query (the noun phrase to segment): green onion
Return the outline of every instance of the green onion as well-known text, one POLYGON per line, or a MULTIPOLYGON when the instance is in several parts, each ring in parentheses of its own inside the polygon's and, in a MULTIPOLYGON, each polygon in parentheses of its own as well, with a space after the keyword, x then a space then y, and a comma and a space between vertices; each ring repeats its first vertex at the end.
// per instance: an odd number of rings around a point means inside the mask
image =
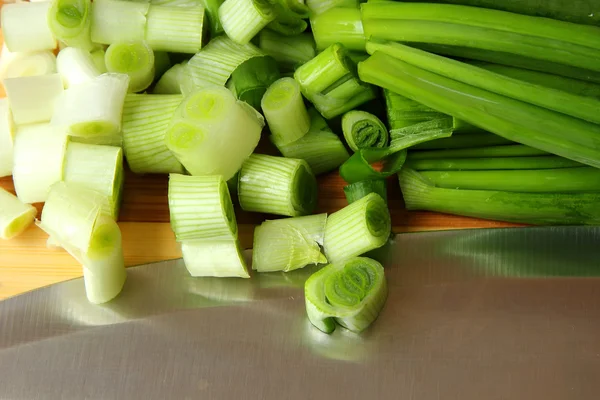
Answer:
POLYGON ((103 195, 102 208, 102 213, 116 220, 118 218, 124 181, 123 160, 123 154, 121 148, 117 147, 84 144, 72 142, 67 145, 64 164, 64 175, 63 180, 68 184, 75 184, 95 191, 103 195))
POLYGON ((232 74, 227 86, 234 94, 237 99, 246 102, 257 110, 260 110, 261 99, 267 90, 267 88, 281 77, 277 63, 273 58, 269 56, 264 57, 255 57, 248 60, 241 64, 232 74))
POLYGON ((292 216, 300 216, 309 214, 313 212, 317 203, 317 182, 308 164, 302 160, 256 154, 252 154, 244 163, 240 172, 238 190, 238 197, 241 208, 246 211, 260 212, 279 215, 292 216))
POLYGON ((100 73, 106 73, 108 72, 106 68, 105 59, 105 49, 101 48, 91 52, 92 59, 96 67, 100 73))
POLYGON ((294 79, 289 77, 279 79, 270 86, 264 95, 261 102, 261 106, 267 121, 270 130, 276 141, 280 144, 285 145, 295 141, 303 137, 309 130, 311 122, 298 84, 294 79))
POLYGON ((8 101, 5 97, 0 100, 0 177, 12 175, 13 163, 13 149, 15 128, 10 111, 8 101))
POLYGON ((348 56, 347 50, 341 44, 334 44, 321 52, 315 57, 298 68, 294 73, 294 77, 299 84, 303 95, 314 104, 317 109, 325 118, 329 119, 344 113, 376 97, 372 87, 361 82, 356 76, 355 65, 348 56))
POLYGON ((63 179, 63 161, 67 143, 67 135, 59 129, 48 124, 38 124, 36 125, 28 125, 19 127, 14 143, 13 178, 16 193, 20 200, 26 203, 44 202, 47 198, 50 186, 63 179))
POLYGON ((209 240, 184 241, 181 246, 184 262, 190 274, 195 277, 230 277, 249 278, 246 264, 240 250, 239 242, 234 239, 225 239, 219 240, 207 239, 209 240))
POLYGON ((211 239, 236 239, 238 234, 235 215, 227 185, 221 176, 217 175, 205 176, 188 176, 177 174, 170 174, 169 180, 168 195, 171 225, 178 242, 211 239))
POLYGON ((157 79, 163 75, 171 66, 171 61, 170 57, 168 53, 163 51, 154 51, 154 66, 155 74, 154 78, 157 79))
POLYGON ((376 51, 380 51, 415 66, 436 74, 501 95, 588 121, 596 123, 600 123, 600 115, 598 111, 600 104, 598 100, 576 95, 571 93, 542 86, 515 79, 464 63, 409 47, 398 43, 368 41, 367 50, 371 55, 376 51))
POLYGON ((364 148, 381 148, 387 146, 388 138, 388 132, 386 127, 381 120, 374 115, 364 111, 353 110, 344 114, 342 118, 342 130, 348 146, 355 152, 364 148))
POLYGON ((419 144, 412 147, 412 149, 419 150, 446 149, 456 149, 482 147, 498 146, 503 145, 516 144, 516 143, 497 135, 486 132, 480 132, 482 133, 462 134, 454 135, 448 138, 442 138, 419 144))
POLYGON ((308 28, 308 24, 304 19, 294 17, 290 18, 285 18, 280 16, 275 20, 271 22, 267 25, 266 30, 270 30, 282 35, 291 36, 298 35, 304 32, 308 28))
POLYGON ((400 185, 407 210, 426 210, 486 219, 542 225, 568 225, 573 224, 596 225, 600 222, 600 193, 518 193, 498 191, 449 189, 435 187, 416 171, 404 167, 399 176, 400 185))
POLYGON ((338 7, 341 8, 359 8, 359 0, 306 0, 306 4, 310 10, 314 15, 318 15, 330 9, 338 7))
POLYGON ((102 44, 109 44, 121 42, 142 41, 145 39, 147 21, 146 16, 150 8, 150 4, 145 2, 138 2, 115 0, 94 0, 92 3, 92 10, 91 15, 92 19, 90 31, 92 42, 102 44))
POLYGON ((222 25, 219 18, 218 11, 224 0, 203 0, 200 2, 204 5, 206 15, 210 26, 210 34, 211 38, 215 38, 224 32, 222 25))
POLYGON ((122 123, 123 145, 129 167, 133 172, 142 174, 147 173, 184 173, 183 167, 168 148, 165 142, 165 135, 173 115, 183 99, 183 95, 160 95, 138 94, 128 94, 124 102, 122 123))
POLYGON ((266 221, 259 226, 255 228, 252 264, 252 269, 262 272, 282 271, 287 272, 302 268, 310 264, 325 264, 327 260, 320 250, 319 239, 322 244, 327 215, 323 214, 309 216, 266 221))
POLYGON ((297 66, 301 65, 306 62, 315 57, 315 43, 313 37, 310 33, 304 33, 294 36, 285 36, 264 28, 259 35, 259 47, 264 53, 274 58, 282 67, 293 70, 297 66))
POLYGON ((147 15, 147 21, 145 39, 150 47, 155 51, 164 51, 180 53, 197 53, 202 46, 203 41, 204 21, 204 8, 200 5, 191 7, 159 6, 153 4, 149 9, 147 15))
POLYGON ((387 299, 387 286, 383 266, 377 261, 364 257, 358 257, 330 264, 314 274, 305 283, 305 298, 307 314, 310 321, 315 327, 326 333, 332 333, 335 329, 336 323, 354 332, 361 332, 370 326, 379 315, 387 299))
POLYGON ((4 43, 1 50, 0 65, 0 82, 7 78, 14 78, 28 76, 35 76, 51 74, 57 72, 57 61, 56 57, 52 51, 48 50, 32 52, 10 52, 4 43))
POLYGON ((361 19, 361 13, 359 9, 355 8, 333 8, 312 17, 310 22, 312 31, 318 50, 322 50, 336 43, 340 43, 350 50, 364 51, 366 42, 361 19))
POLYGON ((60 74, 55 74, 36 76, 30 76, 4 79, 2 83, 8 99, 15 124, 21 125, 44 122, 50 121, 53 111, 60 97, 63 93, 63 83, 60 74))
POLYGON ((371 193, 375 193, 379 195, 382 199, 387 200, 387 189, 386 180, 382 179, 377 179, 375 180, 359 181, 346 186, 343 189, 347 200, 349 204, 353 203, 365 197, 371 193))
POLYGON ((219 17, 224 30, 228 37, 235 42, 243 45, 249 43, 252 38, 262 29, 275 19, 276 15, 269 4, 264 0, 225 0, 219 8, 219 17))
POLYGON ((92 56, 88 51, 72 47, 68 47, 60 51, 56 59, 56 65, 58 73, 62 76, 64 87, 68 88, 74 85, 90 81, 101 74, 94 62, 92 56))
POLYGON ((0 239, 10 239, 18 235, 31 225, 37 213, 36 208, 19 200, 16 196, 1 188, 0 189, 0 239))
POLYGON ((50 2, 21 2, 23 3, 5 4, 2 8, 0 26, 2 26, 2 31, 4 42, 11 52, 31 52, 43 50, 53 50, 57 45, 56 40, 48 24, 47 17, 51 4, 50 2))
POLYGON ((319 175, 323 173, 331 171, 337 168, 349 158, 348 152, 339 137, 331 131, 323 117, 313 107, 307 111, 311 119, 311 125, 308 133, 301 138, 293 142, 286 144, 279 143, 275 137, 271 136, 272 141, 283 156, 290 158, 295 158, 305 160, 309 165, 315 175, 319 175))
POLYGON ((90 17, 92 4, 91 0, 52 0, 50 8, 47 15, 48 20, 48 24, 55 38, 59 40, 68 46, 79 48, 88 51, 92 50, 93 46, 90 36, 90 31, 91 19, 90 17))
POLYGON ((389 211, 385 202, 378 194, 372 193, 330 215, 328 219, 325 231, 324 246, 325 254, 329 262, 336 262, 360 255, 382 246, 386 243, 391 232, 391 221, 389 211))
POLYGON ((184 99, 175 114, 165 136, 167 146, 188 171, 193 175, 222 175, 224 180, 229 180, 241 168, 243 163, 252 153, 259 142, 264 122, 261 115, 245 103, 235 99, 232 93, 224 87, 213 86, 202 89, 193 93, 184 99))
POLYGON ((434 74, 377 51, 373 56, 359 65, 359 73, 361 78, 367 81, 404 94, 426 105, 455 116, 491 132, 515 141, 580 162, 593 166, 600 166, 600 141, 597 137, 600 132, 600 126, 593 124, 499 95, 434 74), (569 136, 564 135, 565 130, 569 131, 569 136))
POLYGON ((405 165, 409 168, 420 171, 434 170, 508 170, 549 169, 579 167, 584 165, 562 157, 549 155, 547 156, 509 157, 466 158, 416 159, 409 157, 405 165))
POLYGON ((468 158, 497 157, 506 157, 545 156, 549 155, 548 153, 528 146, 515 144, 515 145, 492 146, 488 147, 439 150, 415 151, 411 152, 408 157, 409 161, 415 160, 430 159, 468 158))
POLYGON ((99 76, 90 81, 73 86, 66 90, 58 100, 52 118, 52 124, 66 128, 70 135, 88 138, 93 137, 120 136, 122 110, 130 78, 124 74, 107 73, 99 76))
POLYGON ((144 90, 152 83, 155 74, 154 63, 154 51, 144 42, 125 42, 121 43, 114 43, 109 46, 105 54, 105 61, 108 72, 127 74, 130 78, 128 92, 139 92, 144 90))
POLYGON ((154 87, 152 92, 155 94, 181 94, 181 85, 183 81, 183 75, 185 72, 185 66, 188 63, 175 64, 164 73, 154 87))
POLYGON ((398 129, 424 122, 446 117, 447 115, 439 112, 423 105, 422 104, 387 89, 384 89, 384 95, 388 122, 390 129, 398 129))

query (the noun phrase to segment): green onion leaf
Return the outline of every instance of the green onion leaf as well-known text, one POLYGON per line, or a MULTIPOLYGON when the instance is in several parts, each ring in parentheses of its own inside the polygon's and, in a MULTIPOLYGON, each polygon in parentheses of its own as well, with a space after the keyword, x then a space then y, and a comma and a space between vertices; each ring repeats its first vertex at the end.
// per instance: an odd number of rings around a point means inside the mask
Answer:
POLYGON ((417 160, 444 159, 457 158, 510 157, 546 156, 548 156, 548 153, 529 146, 515 144, 513 145, 492 146, 486 147, 452 149, 417 151, 411 151, 408 157, 409 161, 417 160))
POLYGON ((474 158, 458 158, 436 159, 408 159, 405 164, 406 167, 419 171, 436 170, 436 171, 483 170, 517 170, 540 169, 549 169, 579 167, 584 165, 574 161, 557 156, 548 155, 548 156, 508 157, 474 158))
POLYGON ((232 74, 227 86, 234 94, 237 99, 246 102, 257 110, 260 110, 260 103, 268 87, 281 77, 276 60, 269 56, 264 57, 255 57, 248 60, 241 64, 232 74))

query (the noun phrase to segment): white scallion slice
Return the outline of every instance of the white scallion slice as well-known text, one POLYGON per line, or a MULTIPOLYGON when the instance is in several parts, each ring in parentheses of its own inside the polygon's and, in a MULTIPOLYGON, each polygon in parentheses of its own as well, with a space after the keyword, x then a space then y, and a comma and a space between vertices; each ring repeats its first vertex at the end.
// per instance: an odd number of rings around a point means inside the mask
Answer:
POLYGON ((123 120, 122 129, 124 149, 128 164, 131 170, 136 173, 184 173, 184 168, 168 148, 165 142, 165 135, 173 115, 183 99, 183 95, 161 95, 139 94, 130 94, 126 96, 123 112, 123 120))
POLYGON ((261 103, 261 107, 264 113, 271 132, 276 139, 278 143, 285 145, 295 141, 303 137, 309 130, 311 122, 310 118, 303 100, 299 85, 293 78, 285 77, 276 81, 268 88, 263 97, 261 103))
POLYGON ((5 98, 0 98, 0 177, 12 175, 13 163, 13 155, 14 137, 15 129, 11 113, 9 107, 8 100, 5 98))
POLYGON ((119 42, 111 44, 106 51, 105 56, 105 62, 108 72, 125 74, 129 76, 129 92, 139 92, 147 88, 153 81, 155 72, 154 63, 154 52, 147 43, 141 42, 119 42))
POLYGON ((147 23, 145 39, 153 50, 158 51, 164 51, 180 53, 197 53, 202 47, 204 27, 204 20, 205 14, 204 7, 200 5, 191 7, 163 6, 152 5, 147 15, 147 23))
POLYGON ((184 262, 190 274, 195 277, 230 277, 249 278, 247 267, 240 249, 239 243, 236 239, 214 240, 210 240, 187 241, 182 242, 181 246, 184 262))
POLYGON ((91 14, 92 0, 51 0, 51 6, 47 15, 48 24, 54 36, 60 41, 68 46, 79 48, 88 51, 92 50, 93 44, 90 37, 91 14))
POLYGON ((67 147, 64 165, 64 181, 69 184, 76 184, 97 192, 103 195, 102 213, 117 220, 119 212, 124 178, 122 149, 118 147, 86 144, 70 142, 67 147))
POLYGON ((57 70, 63 79, 64 87, 68 88, 72 86, 90 81, 101 74, 101 72, 96 65, 91 54, 85 50, 72 47, 67 47, 59 52, 56 61, 57 70))
POLYGON ((245 103, 238 101, 230 91, 223 87, 213 86, 198 90, 185 98, 179 107, 166 134, 166 142, 167 146, 188 171, 193 175, 222 175, 224 180, 229 180, 241 167, 243 163, 252 153, 259 142, 264 122, 259 114, 245 103))
POLYGON ((370 194, 334 213, 329 216, 325 231, 324 246, 325 254, 330 262, 336 262, 360 255, 384 245, 387 241, 391 232, 391 220, 388 208, 385 201, 375 192, 370 194))
POLYGON ((141 41, 145 39, 146 21, 146 16, 149 10, 150 4, 146 2, 137 2, 114 0, 94 0, 92 3, 92 11, 91 15, 92 19, 90 31, 92 42, 102 44, 109 44, 128 41, 141 41))
POLYGON ((67 143, 67 135, 62 131, 48 124, 38 124, 36 125, 27 125, 19 127, 15 139, 13 169, 13 179, 16 192, 20 200, 26 203, 44 202, 47 198, 49 187, 63 178, 63 161, 67 143))
POLYGON ((219 8, 218 12, 220 21, 226 34, 234 41, 241 44, 247 44, 258 33, 271 22, 276 19, 276 14, 267 0, 225 0, 219 8))
POLYGON ((56 57, 52 51, 20 52, 11 52, 4 43, 0 57, 0 81, 9 78, 13 78, 29 76, 35 76, 51 74, 57 72, 56 57))
POLYGON ((182 241, 209 239, 237 239, 237 227, 235 215, 229 191, 226 183, 220 175, 205 176, 188 176, 177 174, 170 174, 168 193, 169 206, 172 228, 178 241, 182 241))
POLYGON ((153 94, 178 94, 182 93, 181 87, 183 80, 183 76, 187 62, 179 64, 175 64, 164 73, 156 84, 153 89, 153 94))
POLYGON ((10 239, 22 233, 33 221, 36 215, 37 211, 33 206, 23 203, 15 196, 2 188, 0 188, 0 239, 10 239))
POLYGON ((14 120, 17 125, 22 125, 50 121, 59 98, 63 93, 63 85, 61 76, 58 74, 49 74, 51 75, 31 76, 5 79, 3 82, 14 120))
POLYGON ((2 27, 2 31, 5 43, 11 52, 31 52, 43 50, 51 50, 57 47, 57 43, 47 22, 47 16, 51 3, 49 2, 21 2, 23 3, 6 4, 2 7, 0 27, 2 27))
POLYGON ((354 332, 360 332, 366 329, 378 316, 386 302, 388 291, 383 266, 377 261, 364 257, 356 257, 343 261, 330 264, 311 276, 305 283, 305 298, 307 314, 311 323, 320 330, 326 333, 334 332, 336 323, 354 332))
POLYGON ((64 127, 72 136, 91 137, 111 136, 120 134, 123 103, 126 95, 130 77, 124 74, 107 73, 99 76, 87 82, 66 89, 56 105, 51 124, 64 127))
POLYGON ((238 196, 242 210, 289 216, 299 216, 311 214, 315 209, 317 202, 317 184, 316 179, 307 163, 303 160, 257 154, 253 154, 243 165, 239 175, 238 196))

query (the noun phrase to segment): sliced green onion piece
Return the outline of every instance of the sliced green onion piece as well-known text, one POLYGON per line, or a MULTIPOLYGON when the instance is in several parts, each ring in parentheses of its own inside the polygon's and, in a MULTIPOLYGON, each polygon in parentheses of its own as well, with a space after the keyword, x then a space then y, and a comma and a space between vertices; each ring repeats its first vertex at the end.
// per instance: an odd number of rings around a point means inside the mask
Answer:
POLYGON ((559 156, 548 155, 548 156, 508 157, 468 158, 427 159, 408 159, 405 165, 410 168, 418 171, 435 170, 517 170, 540 169, 549 169, 579 167, 585 165, 559 156))
POLYGON ((325 213, 311 215, 298 217, 284 218, 264 221, 261 225, 263 227, 282 227, 292 227, 301 231, 309 239, 316 242, 320 245, 323 245, 325 228, 327 220, 327 214, 325 213))
POLYGON ((160 95, 138 94, 128 94, 124 102, 122 125, 123 145, 129 168, 136 173, 184 173, 184 168, 168 148, 165 142, 165 134, 177 107, 182 103, 183 95, 160 95))
POLYGON ((2 8, 0 26, 2 26, 2 32, 4 41, 8 49, 12 52, 31 52, 43 50, 53 50, 57 45, 56 40, 48 24, 47 15, 51 5, 51 2, 22 2, 24 3, 5 4, 2 8))
POLYGON ((106 51, 105 56, 106 67, 109 72, 125 74, 129 76, 129 92, 139 92, 147 88, 153 81, 155 72, 154 65, 154 54, 152 49, 144 42, 121 42, 111 44, 106 51))
POLYGON ((168 195, 171 220, 171 226, 179 242, 203 239, 237 239, 237 225, 233 206, 227 185, 221 176, 217 175, 205 176, 188 176, 177 174, 170 174, 168 195))
POLYGON ((186 64, 175 64, 164 73, 156 84, 153 89, 153 94, 181 94, 181 85, 183 80, 183 76, 186 64))
POLYGON ((71 47, 79 48, 86 51, 92 50, 93 44, 90 37, 91 14, 92 0, 52 0, 50 8, 48 12, 48 24, 56 39, 71 47))
MULTIPOLYGON (((280 271, 289 272, 306 266, 310 264, 323 264, 328 261, 321 252, 319 245, 316 241, 312 239, 307 231, 300 227, 286 223, 287 219, 268 221, 255 228, 253 249, 252 268, 260 272, 269 272, 280 271)), ((298 217, 301 218, 311 218, 309 217, 298 217)))
POLYGON ((3 83, 10 106, 14 121, 17 125, 21 125, 44 122, 50 121, 54 109, 57 105, 59 99, 63 92, 63 83, 60 74, 52 74, 48 75, 19 77, 5 79, 3 83))
POLYGON ((391 221, 389 211, 383 198, 374 192, 330 215, 327 222, 324 241, 324 249, 329 262, 336 262, 363 254, 371 250, 381 247, 386 243, 391 232, 391 221))
POLYGON ((68 184, 76 184, 102 194, 102 213, 117 220, 119 212, 124 180, 123 161, 123 154, 121 147, 94 145, 69 142, 65 156, 63 180, 68 184))
POLYGON ((386 127, 381 120, 374 115, 365 111, 353 110, 344 114, 342 118, 342 130, 348 146, 355 152, 364 148, 381 148, 387 146, 388 138, 388 132, 386 127))
POLYGON ((122 147, 123 141, 121 133, 112 135, 96 136, 70 136, 70 140, 73 142, 87 144, 109 146, 118 147, 122 147))
POLYGON ((93 0, 92 5, 91 39, 94 43, 105 44, 109 45, 113 43, 132 41, 144 41, 147 22, 146 17, 151 4, 144 2, 136 2, 116 0, 93 0))
POLYGON ((357 201, 365 197, 371 193, 375 193, 379 195, 382 199, 387 200, 387 189, 386 180, 382 179, 377 179, 375 180, 361 181, 353 183, 344 187, 343 189, 347 200, 349 204, 357 201))
POLYGON ((201 3, 204 6, 206 15, 210 26, 210 37, 214 38, 218 36, 224 32, 220 20, 218 11, 224 0, 202 0, 201 3))
POLYGON ((100 73, 104 73, 108 72, 106 67, 105 60, 105 49, 101 48, 91 52, 92 59, 97 68, 100 73))
POLYGON ((247 267, 243 256, 241 252, 239 242, 235 239, 209 240, 184 241, 181 245, 184 262, 190 274, 195 277, 230 277, 249 278, 247 267))
POLYGON ((204 27, 204 9, 201 5, 189 7, 162 6, 152 5, 149 9, 147 16, 147 22, 145 38, 151 48, 156 51, 165 51, 179 53, 197 53, 202 46, 204 27))
POLYGON ((263 29, 259 35, 259 46, 262 51, 276 60, 281 66, 291 69, 304 63, 315 57, 315 43, 313 37, 310 33, 304 33, 294 36, 288 36, 282 35, 267 29, 263 29))
POLYGON ((239 202, 242 210, 289 216, 298 216, 310 214, 314 211, 317 203, 317 182, 308 164, 302 160, 256 154, 252 154, 244 163, 240 172, 238 191, 239 202))
POLYGON ((407 210, 425 210, 495 220, 542 225, 596 225, 600 223, 600 193, 521 193, 481 190, 467 190, 438 188, 429 183, 420 173, 404 167, 399 176, 400 185, 407 210))
POLYGON ((16 196, 2 188, 0 188, 0 239, 10 239, 20 234, 33 222, 37 212, 36 208, 19 200, 16 196))
POLYGON ((97 137, 119 135, 121 130, 121 124, 122 110, 130 78, 124 74, 107 73, 99 76, 87 82, 71 87, 64 92, 55 106, 51 124, 65 127, 71 135, 85 137, 97 137))
POLYGON ((185 89, 188 93, 195 89, 213 85, 224 86, 233 72, 243 63, 251 58, 264 55, 259 49, 250 43, 243 45, 234 42, 226 36, 220 36, 211 40, 201 51, 191 58, 186 67, 186 73, 190 81, 185 89))
POLYGON ((0 98, 0 177, 12 175, 13 163, 13 150, 15 129, 11 113, 9 107, 8 100, 5 98, 0 98))
POLYGON ((154 51, 154 61, 155 79, 157 79, 163 75, 171 66, 171 61, 170 57, 168 53, 164 51, 154 51))
POLYGON ((528 156, 547 156, 549 153, 528 146, 517 144, 512 145, 494 146, 475 148, 437 150, 415 151, 411 151, 407 160, 438 159, 461 158, 503 157, 528 156))
POLYGON ((241 64, 232 74, 227 86, 234 94, 237 99, 246 102, 257 110, 260 110, 261 99, 271 84, 281 77, 280 72, 276 61, 269 55, 264 57, 255 57, 248 60, 241 64))
POLYGON ((249 43, 252 38, 266 26, 275 19, 276 15, 269 4, 264 0, 225 0, 219 8, 219 18, 224 30, 228 37, 235 42, 243 45, 249 43))
POLYGON ((311 125, 308 133, 301 138, 293 142, 286 144, 282 144, 273 136, 270 138, 277 148, 285 157, 292 158, 302 159, 306 161, 315 175, 317 175, 334 170, 344 163, 349 157, 348 151, 338 136, 331 131, 323 117, 313 108, 307 110, 311 119, 311 125))
POLYGON ((390 129, 400 129, 405 127, 432 120, 447 117, 447 115, 434 110, 406 97, 400 95, 387 89, 384 89, 384 95, 388 122, 390 129))
POLYGON ((318 50, 322 50, 336 43, 340 43, 350 50, 365 51, 366 40, 363 29, 360 9, 356 8, 333 8, 312 17, 310 21, 312 31, 318 50))
POLYGON ((101 73, 94 62, 91 54, 87 51, 73 47, 68 47, 60 51, 56 60, 57 71, 62 77, 65 88, 82 83, 90 81, 101 74, 101 73))
POLYGON ((279 79, 270 86, 262 98, 261 105, 271 132, 277 142, 284 145, 295 141, 303 137, 309 130, 311 122, 298 84, 294 79, 289 77, 279 79))
POLYGON ((19 127, 15 140, 14 148, 13 177, 16 193, 20 200, 26 203, 44 202, 47 198, 49 187, 63 178, 63 161, 67 143, 67 135, 63 132, 48 124, 38 124, 36 125, 28 125, 19 127))
POLYGON ((56 72, 57 68, 56 61, 56 57, 53 52, 48 50, 33 52, 10 52, 4 43, 0 59, 0 81, 9 78, 13 78, 31 76, 48 75, 56 72))
POLYGON ((305 283, 305 297, 307 314, 311 323, 320 330, 326 333, 334 332, 336 323, 354 332, 360 332, 368 328, 378 316, 386 302, 388 291, 383 266, 377 261, 364 257, 356 257, 351 259, 330 264, 311 276, 305 283))
POLYGON ((276 32, 280 34, 288 36, 292 36, 300 34, 304 32, 308 28, 308 23, 303 19, 296 17, 285 17, 279 16, 277 19, 271 22, 267 25, 266 29, 276 32))
POLYGON ((358 9, 359 5, 359 0, 306 0, 306 4, 313 14, 318 15, 330 9, 338 7, 341 8, 353 8, 358 9))

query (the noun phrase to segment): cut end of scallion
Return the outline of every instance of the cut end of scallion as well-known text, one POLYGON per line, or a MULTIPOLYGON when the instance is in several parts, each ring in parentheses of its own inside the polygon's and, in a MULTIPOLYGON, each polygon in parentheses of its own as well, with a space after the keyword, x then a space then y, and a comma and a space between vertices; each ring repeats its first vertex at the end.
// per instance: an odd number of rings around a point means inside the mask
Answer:
POLYGON ((28 204, 23 203, 15 196, 4 189, 0 188, 0 239, 10 239, 20 234, 28 227, 32 224, 37 213, 36 208, 28 204))
POLYGON ((277 142, 283 145, 293 142, 303 137, 310 129, 310 120, 298 83, 292 78, 286 77, 278 80, 271 85, 267 90, 261 101, 261 106, 267 120, 271 132, 275 137, 277 142))
POLYGON ((129 92, 139 92, 147 88, 152 82, 154 78, 154 52, 146 42, 118 42, 110 45, 106 51, 105 56, 105 61, 106 67, 109 72, 125 74, 130 77, 129 88, 129 92))

